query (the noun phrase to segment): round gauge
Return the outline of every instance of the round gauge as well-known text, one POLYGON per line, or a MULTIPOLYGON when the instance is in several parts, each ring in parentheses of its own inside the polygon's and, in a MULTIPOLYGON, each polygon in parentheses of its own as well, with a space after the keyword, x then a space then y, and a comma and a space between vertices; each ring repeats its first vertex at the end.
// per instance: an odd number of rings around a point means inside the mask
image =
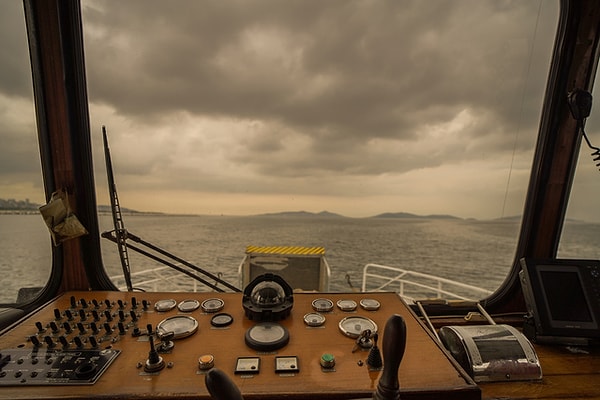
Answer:
POLYGON ((319 298, 312 301, 312 306, 315 311, 320 312, 328 312, 332 310, 333 308, 333 303, 331 300, 324 298, 319 298))
POLYGON ((262 322, 247 330, 245 337, 245 343, 251 348, 258 351, 275 351, 285 346, 289 341, 289 334, 286 328, 274 322, 262 322))
POLYGON ((201 307, 204 312, 209 313, 214 313, 222 310, 225 304, 223 300, 218 298, 211 298, 202 302, 201 307))
POLYGON ((362 332, 368 329, 373 333, 376 333, 378 328, 375 322, 368 318, 360 316, 351 316, 342 319, 339 323, 339 328, 342 333, 346 336, 356 339, 360 336, 362 332))
POLYGON ((379 301, 372 299, 365 298, 365 299, 360 300, 360 304, 363 309, 369 311, 375 311, 379 309, 381 305, 379 301))
POLYGON ((154 306, 155 310, 159 312, 165 312, 170 311, 176 307, 177 306, 177 302, 173 299, 164 299, 156 302, 154 306))
POLYGON ((174 333, 173 339, 179 339, 184 338, 190 336, 196 332, 198 328, 198 324, 197 320, 190 316, 184 315, 178 315, 169 317, 160 322, 157 326, 156 329, 159 335, 168 333, 169 331, 174 333))
POLYGON ((353 311, 357 308, 357 304, 354 300, 346 299, 342 300, 339 300, 337 303, 338 308, 343 311, 350 312, 348 311, 353 311))
POLYGON ((224 327, 228 326, 233 322, 233 318, 230 314, 224 313, 220 313, 215 315, 211 318, 211 325, 215 326, 216 327, 224 327))
POLYGON ((179 303, 177 307, 178 307, 179 311, 184 312, 190 312, 194 311, 200 307, 200 303, 198 300, 192 299, 188 299, 190 300, 185 300, 179 303))
POLYGON ((316 312, 311 312, 313 313, 307 313, 304 317, 304 322, 307 326, 316 327, 321 326, 325 323, 326 319, 323 315, 316 312))

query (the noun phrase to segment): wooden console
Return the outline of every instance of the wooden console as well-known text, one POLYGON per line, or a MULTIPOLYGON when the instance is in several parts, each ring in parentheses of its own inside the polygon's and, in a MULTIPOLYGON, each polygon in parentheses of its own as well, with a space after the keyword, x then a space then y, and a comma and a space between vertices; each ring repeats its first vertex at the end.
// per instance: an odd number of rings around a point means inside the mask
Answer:
MULTIPOLYGON (((214 356, 214 366, 227 373, 240 389, 245 399, 316 399, 321 397, 331 399, 371 398, 381 371, 367 366, 368 350, 353 351, 356 340, 343 334, 338 325, 343 318, 355 316, 365 317, 376 323, 381 335, 388 318, 395 313, 405 317, 407 329, 407 346, 399 371, 399 379, 403 399, 481 399, 480 389, 449 357, 431 337, 428 331, 395 293, 295 293, 291 315, 279 323, 289 331, 289 343, 277 351, 259 351, 251 349, 244 341, 245 333, 257 323, 245 317, 241 293, 173 293, 71 292, 63 295, 4 332, 0 338, 0 399, 70 399, 111 398, 161 399, 166 398, 191 399, 209 399, 204 382, 205 371, 199 368, 199 358, 204 355, 214 356), (148 323, 155 329, 160 322, 175 315, 188 315, 198 322, 198 331, 185 338, 173 340, 174 348, 161 355, 166 366, 158 371, 147 372, 144 368, 150 348, 147 332, 148 323), (77 351, 106 350, 111 354, 119 353, 94 383, 60 381, 56 366, 48 373, 49 365, 61 358, 62 349, 74 355, 69 363, 77 363, 77 351), (224 301, 222 312, 233 316, 233 323, 224 327, 216 327, 210 324, 215 313, 204 311, 200 308, 190 312, 181 312, 177 308, 164 312, 155 311, 154 306, 159 300, 173 299, 178 304, 185 300, 196 300, 201 303, 213 297, 224 301), (304 315, 314 311, 312 302, 320 297, 333 301, 334 310, 322 313, 326 319, 322 326, 312 327, 304 323, 304 315), (382 305, 377 311, 367 311, 359 306, 353 311, 343 311, 334 305, 340 300, 354 300, 358 305, 362 299, 375 299, 382 305), (234 373, 239 356, 260 359, 259 372, 234 373), (286 371, 275 371, 276 357, 289 356, 299 364, 286 371), (336 362, 332 368, 323 368, 319 362, 324 354, 331 354, 336 362), (19 357, 10 349, 20 349, 19 357)), ((85 379, 88 369, 82 368, 85 379)))

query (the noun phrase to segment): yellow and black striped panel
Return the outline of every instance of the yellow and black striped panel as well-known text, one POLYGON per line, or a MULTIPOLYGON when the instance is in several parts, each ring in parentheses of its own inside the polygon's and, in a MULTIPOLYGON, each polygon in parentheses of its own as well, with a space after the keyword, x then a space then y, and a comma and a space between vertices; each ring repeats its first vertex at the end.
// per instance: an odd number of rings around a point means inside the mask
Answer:
POLYGON ((246 247, 246 254, 269 254, 292 255, 325 255, 325 247, 316 247, 294 246, 254 246, 250 245, 246 247))

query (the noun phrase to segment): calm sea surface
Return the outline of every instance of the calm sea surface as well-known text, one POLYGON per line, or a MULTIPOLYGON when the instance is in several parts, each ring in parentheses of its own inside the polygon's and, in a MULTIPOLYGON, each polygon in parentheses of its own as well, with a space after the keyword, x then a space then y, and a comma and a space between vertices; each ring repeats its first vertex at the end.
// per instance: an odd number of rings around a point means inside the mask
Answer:
MULTIPOLYGON (((214 274, 221 273, 224 279, 238 286, 237 271, 247 245, 265 245, 324 246, 331 269, 331 291, 344 291, 349 289, 345 278, 348 274, 353 285, 360 288, 364 264, 371 263, 389 265, 440 276, 493 290, 501 284, 511 266, 519 232, 519 222, 512 220, 480 221, 464 220, 396 219, 363 219, 320 217, 245 217, 124 215, 125 225, 130 232, 214 274)), ((14 302, 19 287, 44 285, 49 275, 51 246, 45 226, 40 215, 0 215, 0 271, 3 289, 0 293, 0 303, 14 302)), ((567 222, 558 256, 565 258, 600 258, 600 223, 567 222)), ((121 275, 121 268, 115 244, 102 238, 103 260, 109 275, 121 275)), ((158 267, 158 263, 129 251, 132 273, 158 267)), ((101 230, 111 230, 112 217, 103 215, 100 219, 101 230)))

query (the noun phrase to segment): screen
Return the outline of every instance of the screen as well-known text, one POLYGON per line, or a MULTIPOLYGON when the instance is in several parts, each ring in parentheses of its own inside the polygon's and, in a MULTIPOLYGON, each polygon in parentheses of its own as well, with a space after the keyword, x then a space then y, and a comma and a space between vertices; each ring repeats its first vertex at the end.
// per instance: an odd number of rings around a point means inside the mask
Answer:
POLYGON ((522 269, 521 282, 525 299, 533 324, 524 324, 524 331, 530 337, 540 337, 557 339, 567 337, 571 340, 578 338, 584 338, 591 339, 600 338, 600 279, 600 260, 556 259, 544 259, 522 258, 521 263, 522 269))
POLYGON ((569 272, 559 271, 541 270, 540 274, 542 286, 545 293, 545 297, 550 315, 552 320, 580 322, 591 322, 593 321, 589 306, 586 300, 578 271, 573 271, 569 272))

